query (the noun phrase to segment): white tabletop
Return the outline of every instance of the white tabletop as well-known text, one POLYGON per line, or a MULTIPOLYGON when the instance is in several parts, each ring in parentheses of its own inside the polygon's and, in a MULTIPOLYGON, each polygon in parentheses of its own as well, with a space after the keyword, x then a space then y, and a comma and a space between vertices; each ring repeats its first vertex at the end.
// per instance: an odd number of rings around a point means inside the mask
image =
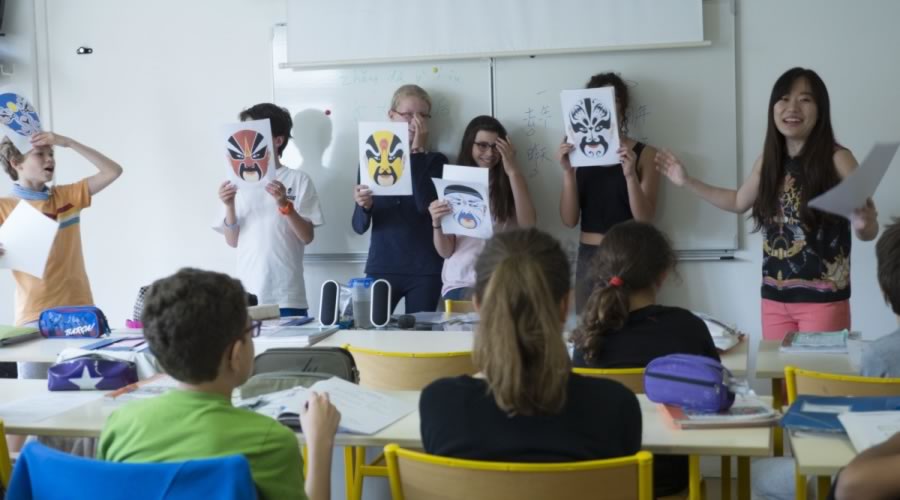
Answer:
POLYGON ((859 373, 852 367, 849 354, 807 353, 781 353, 779 349, 781 342, 761 340, 758 347, 756 362, 756 377, 762 379, 779 379, 784 378, 784 367, 788 365, 806 369, 841 374, 855 374, 859 373))
MULTIPOLYGON (((770 454, 772 445, 771 428, 692 430, 678 430, 671 426, 656 404, 649 402, 644 395, 640 395, 643 420, 643 448, 654 453, 669 454, 728 455, 743 456, 766 456, 770 454)), ((109 414, 121 405, 106 398, 99 398, 37 422, 11 421, 6 424, 6 432, 12 434, 35 434, 69 436, 99 436, 109 414)), ((336 438, 336 446, 383 446, 389 443, 396 443, 408 447, 420 447, 421 443, 418 412, 414 412, 376 434, 370 436, 346 434, 339 434, 336 438)), ((47 390, 45 380, 28 380, 0 379, 1 404, 30 396, 45 395, 50 398, 64 398, 66 394, 47 390)), ((392 393, 410 401, 418 401, 419 391, 396 391, 392 393)))
MULTIPOLYGON (((0 362, 29 362, 54 363, 59 353, 68 348, 79 348, 109 338, 110 336, 97 338, 39 338, 18 343, 7 346, 0 347, 0 362)), ((112 329, 111 337, 124 336, 142 336, 142 329, 112 329)))
POLYGON ((806 433, 791 433, 790 440, 798 473, 808 476, 830 476, 836 473, 841 468, 847 465, 857 454, 847 435, 830 435, 806 433))

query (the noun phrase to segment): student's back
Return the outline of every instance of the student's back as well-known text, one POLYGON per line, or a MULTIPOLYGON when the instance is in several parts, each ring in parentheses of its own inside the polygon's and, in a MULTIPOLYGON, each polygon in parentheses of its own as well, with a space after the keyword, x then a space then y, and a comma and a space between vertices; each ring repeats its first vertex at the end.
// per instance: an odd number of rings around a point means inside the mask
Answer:
POLYGON ((720 359, 705 322, 686 309, 653 304, 630 312, 624 326, 605 335, 602 348, 590 361, 585 360, 583 348, 576 348, 573 355, 573 365, 581 367, 612 368, 642 368, 655 358, 675 353, 702 355, 718 360, 720 359))
POLYGON ((617 382, 587 378, 571 374, 571 365, 562 337, 563 325, 569 304, 569 263, 558 242, 548 235, 534 229, 501 232, 489 240, 476 262, 474 301, 482 316, 475 338, 473 361, 484 378, 461 377, 438 380, 424 389, 420 402, 422 438, 426 452, 460 458, 523 462, 557 462, 608 458, 636 453, 640 447, 642 424, 639 404, 634 394, 617 382))
POLYGON ((468 459, 520 462, 562 462, 609 458, 633 454, 641 448, 641 413, 635 397, 627 388, 615 381, 571 375, 566 390, 566 403, 561 413, 550 415, 510 415, 498 407, 484 380, 467 376, 439 380, 424 389, 420 401, 421 430, 424 449, 429 453, 468 459))
POLYGON ((294 433, 273 419, 247 410, 233 407, 230 401, 222 396, 204 392, 181 390, 174 390, 161 396, 129 404, 113 413, 108 420, 98 447, 98 459, 122 462, 167 462, 184 461, 201 457, 209 458, 238 454, 247 457, 255 484, 265 499, 301 498, 304 487, 298 443, 294 433))
MULTIPOLYGON (((675 265, 676 255, 666 236, 652 225, 635 221, 628 221, 618 224, 608 231, 596 252, 592 267, 592 279, 596 284, 581 315, 580 324, 573 336, 575 347, 573 362, 575 366, 607 368, 642 368, 658 357, 676 353, 704 355, 719 361, 719 357, 705 323, 685 309, 656 305, 657 292, 675 265)), ((688 471, 687 457, 677 456, 654 456, 654 487, 656 495, 666 495, 678 493, 687 487, 688 471)))

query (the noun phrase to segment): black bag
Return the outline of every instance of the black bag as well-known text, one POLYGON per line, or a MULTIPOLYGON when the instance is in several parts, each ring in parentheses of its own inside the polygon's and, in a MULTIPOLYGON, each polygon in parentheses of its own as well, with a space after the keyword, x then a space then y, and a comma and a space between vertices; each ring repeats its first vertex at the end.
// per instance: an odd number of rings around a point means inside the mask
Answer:
POLYGON ((271 348, 255 358, 253 375, 240 389, 241 398, 246 399, 299 386, 308 387, 320 380, 325 380, 336 376, 353 383, 358 383, 359 377, 355 362, 351 354, 345 349, 337 347, 311 347, 295 348, 271 348))

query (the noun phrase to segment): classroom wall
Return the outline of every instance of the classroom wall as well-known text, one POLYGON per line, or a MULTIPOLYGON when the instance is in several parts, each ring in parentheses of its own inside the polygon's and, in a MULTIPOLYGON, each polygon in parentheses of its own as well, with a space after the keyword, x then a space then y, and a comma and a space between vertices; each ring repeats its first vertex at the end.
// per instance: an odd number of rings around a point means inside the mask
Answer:
MULTIPOLYGON (((900 106, 899 91, 884 82, 896 81, 896 65, 884 63, 895 59, 889 48, 900 44, 900 34, 886 23, 900 16, 900 4, 889 0, 870 1, 860 6, 852 2, 805 0, 758 0, 738 2, 738 80, 739 177, 744 179, 761 148, 765 127, 768 94, 777 75, 795 64, 819 69, 830 90, 838 139, 862 158, 875 140, 900 135, 900 117, 885 117, 885 111, 900 106), (846 40, 849 19, 863 20, 870 28, 846 40), (883 125, 872 131, 873 116, 883 125)), ((152 158, 140 151, 140 140, 122 148, 120 136, 165 126, 160 117, 140 115, 129 126, 102 130, 82 116, 85 126, 64 131, 110 154, 126 168, 125 176, 105 193, 83 218, 86 258, 97 302, 107 311, 114 325, 121 324, 129 312, 138 285, 187 264, 225 271, 234 269, 234 253, 208 229, 210 216, 219 210, 214 173, 191 178, 209 180, 208 185, 176 186, 167 194, 141 192, 154 166, 152 158), (163 210, 160 221, 128 216, 129 206, 118 201, 141 195, 156 196, 158 203, 190 196, 194 212, 179 218, 163 210), (125 245, 117 244, 116 234, 144 236, 125 245), (181 242, 195 242, 179 249, 181 242)), ((141 13, 143 23, 130 29, 150 53, 167 31, 161 28, 176 23, 170 34, 190 25, 193 37, 186 37, 180 58, 199 58, 198 71, 183 62, 176 67, 186 73, 162 72, 154 75, 153 89, 168 88, 210 89, 219 100, 190 108, 191 115, 205 114, 213 131, 221 121, 230 120, 241 106, 271 97, 270 49, 260 38, 277 22, 284 21, 284 0, 244 1, 197 1, 184 8, 181 2, 165 0, 141 13), (252 77, 230 82, 203 65, 208 50, 218 44, 235 52, 235 60, 249 60, 252 77), (225 21, 239 27, 248 44, 235 44, 234 34, 217 26, 225 21), (204 38, 202 46, 192 45, 198 34, 204 38), (180 15, 171 19, 177 4, 180 15)), ((760 238, 746 221, 740 222, 741 248, 731 262, 686 262, 679 265, 679 278, 666 286, 662 301, 707 312, 737 324, 755 340, 759 337, 760 238)), ((896 328, 894 317, 884 305, 875 278, 874 243, 853 242, 853 325, 871 339, 896 328)), ((361 263, 308 262, 306 268, 307 288, 313 310, 318 306, 318 285, 326 278, 346 279, 362 273, 361 263)), ((899 186, 900 171, 895 164, 875 198, 883 225, 891 215, 900 215, 900 199, 891 196, 888 186, 899 186)), ((10 0, 10 30, 32 29, 33 17, 30 0, 10 0)), ((81 2, 66 20, 74 26, 87 21, 109 2, 93 0, 81 2)), ((0 323, 12 321, 12 283, 7 272, 0 277, 0 298, 9 305, 0 308, 0 323)), ((18 69, 14 81, 35 85, 34 67, 18 69)), ((206 161, 217 154, 192 151, 189 143, 181 143, 189 160, 206 161)), ((77 157, 61 155, 60 161, 77 165, 72 171, 82 175, 90 171, 77 157)), ((50 10, 61 7, 62 1, 38 0, 50 10)), ((350 222, 332 218, 319 231, 350 222)), ((0 191, 5 191, 10 183, 4 179, 0 191)), ((210 162, 213 171, 220 166, 210 162)))

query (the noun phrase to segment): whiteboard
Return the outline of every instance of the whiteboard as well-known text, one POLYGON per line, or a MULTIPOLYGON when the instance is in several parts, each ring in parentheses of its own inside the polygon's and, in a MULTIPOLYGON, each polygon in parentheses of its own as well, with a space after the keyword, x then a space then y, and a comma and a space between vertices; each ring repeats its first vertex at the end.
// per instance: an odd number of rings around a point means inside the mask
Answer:
MULTIPOLYGON (((685 163, 690 174, 714 185, 733 188, 737 185, 737 133, 735 67, 735 22, 728 1, 704 1, 704 32, 711 45, 707 47, 508 58, 495 60, 494 77, 495 115, 508 129, 518 150, 538 214, 538 226, 565 241, 569 247, 578 239, 579 230, 566 228, 560 220, 558 209, 563 175, 555 155, 564 133, 560 104, 560 90, 582 88, 593 73, 616 71, 629 83, 631 98, 629 122, 631 137, 654 146, 673 150, 685 163)), ((675 187, 661 178, 656 223, 667 232, 678 250, 718 251, 736 249, 738 231, 737 216, 715 208, 685 190, 675 187)))
POLYGON ((326 224, 316 231, 315 240, 307 249, 308 254, 340 255, 366 253, 369 245, 368 233, 362 236, 356 234, 351 227, 353 207, 352 189, 358 172, 357 125, 359 121, 386 121, 393 92, 404 83, 415 83, 426 89, 432 98, 432 117, 429 122, 431 150, 443 152, 452 161, 457 154, 464 130, 469 121, 477 115, 491 114, 490 60, 474 60, 437 63, 418 63, 360 66, 335 69, 301 70, 284 69, 279 66, 287 58, 286 31, 284 26, 276 26, 273 43, 274 102, 290 111, 294 121, 293 138, 281 159, 286 166, 298 166, 311 177, 319 195, 326 224))
POLYGON ((384 0, 377 2, 361 2, 357 0, 288 0, 288 53, 291 67, 330 66, 362 63, 458 59, 476 56, 491 57, 553 53, 573 53, 588 50, 659 45, 696 44, 704 40, 701 0, 489 0, 384 0), (335 39, 335 26, 339 26, 340 37, 335 39), (330 44, 321 40, 336 40, 330 44))

